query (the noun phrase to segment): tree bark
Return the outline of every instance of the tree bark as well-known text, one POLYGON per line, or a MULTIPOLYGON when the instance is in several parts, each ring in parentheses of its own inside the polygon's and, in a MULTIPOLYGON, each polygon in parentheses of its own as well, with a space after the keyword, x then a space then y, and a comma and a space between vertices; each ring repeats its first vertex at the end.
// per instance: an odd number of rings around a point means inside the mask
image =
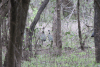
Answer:
POLYGON ((22 51, 23 40, 23 36, 26 22, 27 14, 30 1, 31 0, 22 0, 18 1, 20 5, 18 5, 17 11, 18 9, 17 14, 17 19, 16 23, 17 21, 16 26, 16 34, 17 32, 16 37, 15 50, 16 48, 15 53, 16 63, 16 67, 21 67, 22 51))
POLYGON ((100 12, 100 0, 94 0, 94 6, 95 4, 94 9, 95 13, 94 20, 94 34, 95 48, 95 53, 96 57, 95 55, 96 59, 96 62, 99 63, 100 63, 100 14, 99 16, 100 12))
POLYGON ((17 1, 18 3, 17 5, 16 1, 10 0, 11 4, 11 8, 10 11, 11 9, 10 16, 10 42, 8 48, 8 62, 7 66, 10 67, 21 67, 21 63, 22 53, 22 43, 24 30, 26 21, 27 14, 30 0, 23 0, 17 1))
POLYGON ((8 12, 8 0, 5 1, 7 2, 1 4, 3 5, 0 5, 0 16, 1 18, 0 19, 2 19, 2 22, 8 12))
POLYGON ((3 43, 1 43, 5 46, 7 46, 7 30, 6 26, 7 28, 6 23, 6 19, 3 20, 2 29, 2 34, 3 32, 2 39, 3 43))
POLYGON ((0 0, 0 4, 2 1, 3 0, 0 0))
POLYGON ((56 0, 57 8, 57 41, 58 53, 59 51, 58 55, 61 55, 62 51, 62 47, 61 34, 61 18, 60 14, 61 6, 61 0, 56 0))
POLYGON ((16 30, 16 21, 17 11, 16 7, 17 9, 17 5, 15 1, 11 0, 10 1, 11 5, 10 10, 10 21, 9 19, 10 23, 10 37, 8 49, 8 57, 7 62, 8 60, 7 65, 7 67, 15 67, 15 60, 14 59, 15 49, 14 45, 15 47, 15 36, 16 32, 15 34, 16 30))
MULTIPOLYGON (((7 12, 8 14, 8 0, 2 0, 2 2, 0 4, 0 33, 1 31, 1 26, 3 23, 4 17, 5 19, 7 12)), ((0 61, 0 67, 3 67, 1 66, 2 62, 2 48, 3 42, 1 42, 1 32, 0 34, 0 59, 1 63, 0 61)), ((5 65, 5 61, 8 59, 5 59, 4 63, 5 65)), ((6 57, 5 56, 5 58, 6 58, 6 57)))
POLYGON ((78 27, 79 39, 81 47, 81 50, 84 50, 84 43, 82 43, 82 38, 81 31, 80 18, 80 14, 79 13, 80 13, 79 9, 80 5, 80 0, 78 0, 77 4, 79 5, 77 6, 78 10, 77 12, 78 12, 78 27))
MULTIPOLYGON (((0 19, 0 67, 2 67, 2 47, 1 36, 1 23, 2 19, 0 19)), ((0 18, 1 18, 1 17, 0 16, 0 18)))
POLYGON ((38 11, 36 17, 35 17, 33 22, 32 23, 30 27, 29 35, 30 37, 29 36, 29 41, 30 47, 29 45, 29 50, 32 51, 32 37, 35 26, 40 18, 40 16, 44 9, 47 5, 49 1, 50 0, 44 0, 44 1, 38 11))
POLYGON ((59 56, 60 56, 62 52, 62 47, 61 34, 61 19, 60 15, 61 5, 61 0, 56 0, 56 5, 57 9, 55 8, 56 13, 54 14, 56 15, 54 21, 53 25, 54 23, 53 28, 54 28, 53 31, 53 39, 54 37, 53 42, 54 51, 56 54, 54 55, 59 56))
POLYGON ((53 18, 53 22, 52 27, 53 25, 52 29, 53 33, 53 42, 54 54, 56 55, 57 52, 55 48, 57 48, 57 10, 56 12, 57 9, 55 7, 54 17, 53 18))

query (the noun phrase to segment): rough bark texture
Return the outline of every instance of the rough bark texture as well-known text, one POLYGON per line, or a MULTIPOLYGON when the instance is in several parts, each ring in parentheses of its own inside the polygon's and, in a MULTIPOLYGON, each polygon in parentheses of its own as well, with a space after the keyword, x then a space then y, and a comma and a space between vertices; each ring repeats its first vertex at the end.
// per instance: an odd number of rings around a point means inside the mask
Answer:
POLYGON ((80 5, 80 1, 78 0, 77 4, 78 4, 77 8, 78 6, 78 12, 77 10, 78 14, 78 27, 79 39, 81 47, 81 50, 84 50, 84 43, 83 45, 82 41, 81 28, 80 22, 80 18, 79 14, 80 16, 79 11, 80 13, 79 9, 80 5))
POLYGON ((4 0, 7 1, 5 3, 1 3, 0 6, 0 18, 1 16, 0 20, 2 20, 2 22, 8 12, 8 0, 4 0))
MULTIPOLYGON (((53 34, 53 45, 54 49, 58 46, 56 46, 57 44, 57 13, 55 8, 55 10, 53 20, 52 28, 53 34)), ((56 54, 56 50, 54 50, 54 54, 55 52, 56 54)))
POLYGON ((2 37, 2 42, 3 46, 6 46, 8 44, 7 39, 7 31, 8 31, 6 27, 7 27, 6 24, 6 19, 3 20, 2 29, 2 34, 3 32, 2 37))
POLYGON ((22 23, 22 20, 26 20, 22 18, 23 13, 22 13, 22 9, 24 13, 24 11, 22 7, 22 0, 19 1, 18 2, 19 5, 17 5, 17 16, 16 17, 18 18, 16 19, 16 33, 17 33, 15 37, 16 38, 15 41, 17 42, 15 43, 15 58, 16 60, 15 60, 15 63, 16 63, 15 65, 16 65, 16 67, 21 67, 21 64, 20 64, 21 63, 21 57, 22 57, 22 37, 23 37, 23 34, 24 32, 23 32, 23 25, 22 24, 26 22, 24 22, 22 23), (21 25, 22 25, 22 26, 21 25))
POLYGON ((61 5, 61 0, 56 0, 57 8, 57 41, 58 53, 59 51, 58 55, 61 55, 62 51, 62 47, 61 34, 61 19, 60 15, 61 5))
POLYGON ((23 41, 22 43, 23 37, 23 36, 26 20, 27 14, 30 0, 19 0, 21 1, 17 0, 17 1, 10 0, 11 4, 11 5, 10 9, 11 7, 10 12, 10 41, 8 49, 8 62, 7 66, 10 67, 21 67, 21 63, 22 53, 22 45, 23 41))
POLYGON ((22 51, 22 47, 23 41, 22 43, 23 39, 23 35, 25 27, 26 22, 27 14, 28 9, 30 0, 20 0, 19 3, 21 5, 18 5, 17 17, 16 30, 16 34, 17 32, 16 37, 16 41, 15 45, 16 44, 15 48, 16 50, 15 49, 16 63, 16 67, 21 67, 22 51))
POLYGON ((8 49, 8 61, 7 59, 8 63, 7 61, 7 67, 15 67, 15 62, 14 57, 15 51, 14 47, 15 49, 14 45, 15 47, 15 39, 16 25, 16 21, 17 11, 16 7, 17 9, 17 5, 15 1, 11 0, 10 0, 11 4, 10 11, 10 39, 8 49))
POLYGON ((29 50, 32 51, 32 37, 35 26, 40 18, 40 16, 43 11, 47 5, 49 1, 50 0, 44 0, 44 1, 38 11, 36 17, 35 17, 33 22, 32 23, 30 27, 29 35, 30 37, 29 36, 29 41, 30 47, 29 45, 29 50))
POLYGON ((2 30, 3 35, 1 36, 2 40, 2 44, 5 45, 3 44, 8 44, 7 41, 7 34, 6 25, 6 21, 5 17, 7 17, 8 10, 9 8, 8 9, 9 4, 8 6, 8 0, 3 0, 1 4, 0 5, 0 15, 1 19, 0 17, 2 30))
POLYGON ((26 61, 27 61, 31 60, 29 59, 30 55, 30 51, 25 49, 29 48, 28 47, 29 45, 28 37, 29 39, 29 29, 27 27, 25 30, 25 36, 27 36, 23 39, 25 40, 24 43, 26 45, 23 45, 23 49, 24 47, 22 54, 22 59, 26 61))
POLYGON ((96 57, 95 55, 96 59, 96 62, 99 63, 100 63, 100 14, 99 16, 100 12, 100 0, 94 0, 94 6, 95 4, 94 9, 95 7, 94 11, 95 10, 94 23, 94 34, 95 48, 95 53, 96 57))
MULTIPOLYGON (((1 30, 1 25, 4 26, 2 25, 3 24, 3 21, 6 16, 6 14, 8 13, 8 0, 2 0, 2 2, 0 3, 0 30, 1 30)), ((2 60, 2 45, 3 45, 3 41, 2 42, 0 42, 1 45, 0 45, 0 55, 1 55, 0 60, 2 60)), ((4 64, 6 65, 5 63, 7 59, 5 59, 4 64)), ((0 62, 0 65, 2 64, 2 61, 0 62)), ((0 37, 1 40, 1 37, 0 37)), ((0 67, 2 67, 0 66, 0 67)), ((3 37, 3 36, 2 36, 3 37)))
POLYGON ((60 15, 61 5, 61 0, 56 0, 56 5, 57 9, 55 9, 56 11, 55 15, 57 16, 54 16, 54 20, 53 27, 54 28, 53 31, 53 39, 54 37, 53 41, 54 53, 56 56, 60 56, 62 52, 62 47, 61 34, 61 20, 59 19, 61 19, 60 15))
MULTIPOLYGON (((7 67, 7 62, 9 62, 7 61, 8 60, 8 51, 6 52, 4 63, 3 65, 4 67, 7 67)), ((8 49, 7 49, 8 50, 8 49)))
MULTIPOLYGON (((1 25, 2 19, 0 19, 0 67, 2 67, 2 48, 1 37, 1 25)), ((1 2, 1 0, 0 0, 0 4, 1 2)), ((0 16, 0 18, 1 18, 1 17, 0 16)))
MULTIPOLYGON (((1 19, 0 19, 0 67, 2 67, 1 19)), ((1 18, 1 17, 0 17, 1 18)))

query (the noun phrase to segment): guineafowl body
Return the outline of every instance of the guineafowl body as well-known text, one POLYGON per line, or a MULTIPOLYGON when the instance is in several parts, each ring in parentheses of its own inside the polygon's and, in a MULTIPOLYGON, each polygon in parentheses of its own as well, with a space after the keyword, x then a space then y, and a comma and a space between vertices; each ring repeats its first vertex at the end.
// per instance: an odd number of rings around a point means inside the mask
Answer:
POLYGON ((42 41, 46 41, 46 36, 43 30, 42 33, 40 37, 40 38, 42 41))
POLYGON ((49 32, 48 37, 49 41, 53 41, 53 37, 50 33, 50 30, 47 31, 49 32))
POLYGON ((94 31, 91 36, 92 37, 94 37, 94 31))
POLYGON ((49 34, 48 33, 48 38, 51 43, 50 47, 52 48, 53 41, 53 37, 50 33, 50 30, 48 30, 49 34))

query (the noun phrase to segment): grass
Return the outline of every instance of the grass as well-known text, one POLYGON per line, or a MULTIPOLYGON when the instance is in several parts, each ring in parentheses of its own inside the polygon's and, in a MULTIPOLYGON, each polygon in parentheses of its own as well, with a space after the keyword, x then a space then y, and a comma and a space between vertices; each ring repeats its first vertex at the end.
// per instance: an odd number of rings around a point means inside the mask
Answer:
POLYGON ((95 60, 94 49, 89 48, 89 49, 84 50, 86 51, 81 51, 80 49, 74 50, 69 50, 64 52, 63 50, 62 56, 58 57, 54 57, 49 55, 50 54, 46 55, 48 54, 38 55, 37 58, 31 58, 31 62, 25 61, 23 61, 22 66, 23 67, 96 67, 100 64, 95 64, 95 60))
MULTIPOLYGON (((37 58, 31 58, 31 62, 27 61, 22 61, 22 67, 100 67, 100 64, 97 64, 95 61, 95 48, 89 48, 84 50, 86 51, 80 51, 82 50, 77 48, 80 46, 78 41, 75 40, 79 40, 77 38, 73 40, 72 39, 72 43, 68 36, 67 37, 63 37, 63 42, 62 51, 62 55, 58 57, 51 56, 47 53, 46 52, 47 50, 45 48, 47 47, 43 46, 46 47, 42 49, 44 49, 44 51, 39 52, 39 56, 38 54, 37 58), (66 49, 65 51, 65 47, 69 47, 72 49, 66 49)), ((85 43, 87 43, 86 46, 94 47, 93 39, 90 40, 90 37, 88 42, 85 43)))

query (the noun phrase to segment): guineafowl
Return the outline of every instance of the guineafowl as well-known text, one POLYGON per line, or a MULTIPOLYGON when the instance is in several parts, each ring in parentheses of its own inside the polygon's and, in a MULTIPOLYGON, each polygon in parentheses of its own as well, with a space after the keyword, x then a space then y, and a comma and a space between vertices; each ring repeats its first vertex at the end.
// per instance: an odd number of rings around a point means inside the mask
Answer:
POLYGON ((43 30, 40 36, 41 42, 42 40, 42 44, 43 46, 43 41, 46 41, 46 36, 44 32, 44 27, 43 30))
POLYGON ((94 37, 94 31, 91 36, 92 37, 94 37))
POLYGON ((46 41, 46 36, 43 30, 42 33, 40 37, 41 41, 46 41))
POLYGON ((48 33, 48 38, 51 43, 51 47, 52 47, 53 41, 53 37, 50 33, 50 30, 48 30, 49 34, 48 33))
POLYGON ((49 32, 48 37, 49 41, 53 41, 53 37, 50 33, 50 30, 47 31, 49 32))

